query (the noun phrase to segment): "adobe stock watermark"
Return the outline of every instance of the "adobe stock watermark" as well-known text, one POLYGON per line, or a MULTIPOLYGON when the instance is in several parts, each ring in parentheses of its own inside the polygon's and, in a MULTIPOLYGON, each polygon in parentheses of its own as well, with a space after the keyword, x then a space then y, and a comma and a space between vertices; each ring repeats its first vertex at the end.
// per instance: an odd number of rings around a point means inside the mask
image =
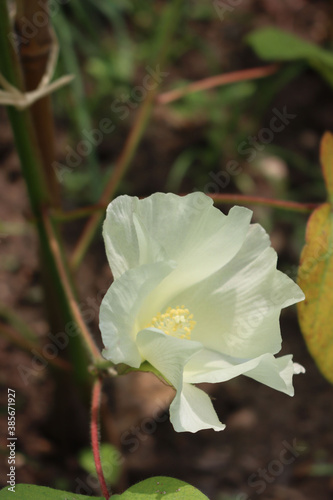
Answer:
POLYGON ((151 417, 147 417, 142 420, 139 425, 135 426, 131 426, 131 428, 124 432, 122 434, 120 439, 121 443, 129 453, 134 453, 139 447, 142 442, 147 440, 148 436, 153 434, 156 430, 159 424, 165 422, 168 418, 168 411, 164 409, 170 405, 164 401, 157 400, 157 405, 153 412, 151 417))
POLYGON ((50 0, 46 2, 45 0, 39 0, 37 3, 40 9, 35 11, 31 20, 24 16, 19 19, 21 32, 20 35, 14 32, 12 32, 7 35, 15 51, 18 52, 19 48, 22 44, 26 45, 38 34, 39 30, 47 26, 49 22, 49 18, 52 18, 59 13, 60 6, 68 4, 70 0, 50 0))
MULTIPOLYGON (((65 163, 53 161, 52 166, 59 181, 63 183, 63 178, 65 174, 73 172, 74 169, 78 168, 86 157, 91 153, 93 149, 101 144, 105 135, 108 135, 115 131, 116 127, 112 119, 106 117, 100 120, 97 127, 90 130, 84 129, 82 131, 83 138, 76 145, 75 149, 68 145, 66 147, 65 163)), ((161 83, 163 79, 169 75, 169 72, 161 71, 159 63, 154 69, 147 65, 145 69, 147 73, 143 78, 141 85, 134 86, 131 90, 129 94, 123 94, 118 98, 114 99, 110 107, 111 112, 123 121, 130 115, 131 111, 136 109, 139 105, 146 97, 149 91, 153 90, 161 83)))
POLYGON ((213 7, 219 18, 222 22, 224 20, 226 15, 229 14, 235 10, 235 8, 239 6, 243 1, 244 0, 214 0, 213 3, 213 7))
MULTIPOLYGON (((25 385, 28 385, 29 381, 37 377, 46 369, 50 362, 59 356, 60 352, 64 350, 68 345, 71 338, 78 336, 80 333, 80 329, 76 322, 70 321, 65 326, 63 331, 54 334, 50 331, 47 335, 49 342, 44 344, 39 353, 35 348, 31 350, 32 357, 29 364, 18 364, 17 369, 25 385)), ((93 297, 89 297, 84 301, 78 304, 83 320, 88 323, 92 322, 99 314, 100 303, 107 290, 100 290, 95 298, 93 297)))
MULTIPOLYGON (((298 115, 288 112, 286 105, 281 110, 273 107, 272 116, 269 122, 269 126, 260 129, 256 136, 248 136, 246 140, 242 141, 237 148, 237 152, 242 156, 246 156, 245 160, 248 164, 252 162, 256 159, 258 154, 262 153, 266 146, 273 142, 275 135, 281 133, 298 115)), ((194 188, 193 191, 202 191, 209 195, 217 194, 227 188, 233 177, 237 176, 243 172, 243 168, 238 160, 229 160, 224 169, 217 173, 210 171, 208 174, 211 180, 201 189, 194 188)), ((194 203, 194 208, 200 210, 202 201, 198 198, 194 203)))
MULTIPOLYGON (((270 461, 265 468, 259 468, 248 477, 247 485, 254 489, 255 495, 261 495, 266 490, 267 486, 275 482, 279 476, 281 476, 285 470, 285 468, 295 462, 295 461, 306 449, 306 447, 297 443, 296 439, 293 439, 292 444, 285 440, 282 443, 283 447, 280 452, 277 458, 270 461)), ((243 493, 236 497, 236 500, 253 500, 257 497, 243 493)))
MULTIPOLYGON (((155 432, 159 424, 165 422, 168 418, 168 412, 165 408, 169 407, 169 403, 158 399, 156 401, 156 405, 150 417, 144 417, 138 425, 132 426, 121 434, 120 441, 124 448, 124 452, 133 453, 137 451, 141 443, 147 440, 149 436, 155 432)), ((99 490, 99 482, 96 475, 88 474, 84 482, 81 478, 76 478, 76 485, 75 493, 80 494, 92 495, 97 490, 99 490)), ((119 468, 125 461, 125 457, 119 452, 114 455, 111 461, 102 463, 104 474, 107 477, 111 475, 115 467, 119 468)))

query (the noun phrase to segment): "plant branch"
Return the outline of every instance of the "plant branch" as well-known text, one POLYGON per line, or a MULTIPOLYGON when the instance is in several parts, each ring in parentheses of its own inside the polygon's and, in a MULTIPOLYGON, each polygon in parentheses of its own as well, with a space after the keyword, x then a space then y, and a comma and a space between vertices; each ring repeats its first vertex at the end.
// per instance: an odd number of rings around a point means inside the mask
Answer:
POLYGON ((72 287, 70 278, 63 260, 62 252, 54 226, 50 218, 44 212, 43 219, 47 235, 49 239, 50 247, 64 291, 70 311, 77 324, 80 332, 91 355, 94 362, 104 360, 101 355, 99 350, 94 341, 83 319, 74 294, 72 287))
MULTIPOLYGON (((25 42, 18 45, 26 92, 35 90, 45 74, 49 57, 54 40, 52 38, 49 25, 47 0, 21 0, 18 4, 17 14, 15 20, 15 28, 20 40, 25 42), (25 38, 25 31, 28 22, 33 26, 36 13, 42 13, 46 22, 37 28, 34 37, 25 38)), ((50 201, 53 206, 60 206, 60 191, 56 176, 52 164, 55 159, 55 134, 52 110, 51 96, 47 95, 34 103, 30 108, 31 117, 37 134, 37 140, 50 195, 50 201)))
MULTIPOLYGON (((48 204, 49 200, 46 178, 43 171, 41 158, 38 147, 38 143, 30 115, 28 110, 22 111, 17 111, 13 106, 8 106, 7 110, 14 134, 16 146, 21 160, 22 169, 27 185, 32 208, 34 214, 38 214, 39 206, 48 204)), ((7 2, 0 2, 0 70, 8 82, 20 90, 24 89, 21 70, 18 58, 9 42, 9 35, 11 35, 12 28, 10 23, 7 6, 7 2)))
MULTIPOLYGON (((150 90, 144 103, 138 113, 133 127, 126 142, 123 150, 116 163, 111 176, 99 200, 99 205, 107 206, 108 202, 113 198, 116 191, 121 180, 124 176, 134 155, 144 131, 150 114, 155 95, 156 90, 150 90)), ((73 252, 70 263, 73 270, 77 269, 83 259, 86 252, 104 215, 103 213, 96 212, 91 217, 86 225, 80 238, 73 252)))
POLYGON ((92 394, 91 419, 91 437, 92 447, 94 459, 96 470, 100 485, 102 493, 106 500, 109 500, 110 495, 108 490, 103 471, 101 462, 100 451, 99 421, 100 407, 101 396, 102 388, 102 379, 97 378, 94 383, 92 394))
MULTIPOLYGON (((237 194, 208 194, 216 203, 227 204, 239 203, 269 206, 279 209, 289 210, 304 213, 309 213, 320 205, 316 203, 306 203, 283 200, 277 200, 266 198, 237 194)), ((92 205, 75 210, 65 212, 58 210, 51 211, 52 218, 56 220, 68 222, 74 220, 85 217, 90 214, 98 212, 105 212, 108 205, 108 202, 107 203, 92 205)), ((184 196, 187 193, 183 193, 180 195, 184 196)))
POLYGON ((104 204, 100 204, 100 203, 68 211, 64 211, 60 209, 50 210, 50 214, 52 218, 56 221, 63 222, 67 222, 75 220, 86 217, 97 212, 102 212, 106 209, 108 202, 104 204))
MULTIPOLYGON (((22 349, 28 352, 33 354, 37 353, 41 357, 43 357, 43 353, 39 346, 34 342, 22 336, 20 332, 9 326, 2 323, 0 323, 0 335, 2 336, 22 349)), ((72 366, 66 360, 59 358, 49 358, 48 362, 53 366, 69 372, 72 370, 72 366)))
MULTIPOLYGON (((49 184, 44 172, 35 129, 32 123, 29 110, 19 111, 9 105, 7 109, 13 131, 15 142, 20 159, 23 174, 26 181, 28 194, 40 241, 42 268, 48 282, 47 297, 53 307, 49 308, 52 328, 67 328, 74 324, 77 330, 77 325, 82 326, 82 321, 77 321, 79 313, 77 305, 69 304, 67 300, 68 296, 68 286, 70 286, 70 297, 75 297, 67 276, 63 282, 64 275, 60 276, 58 265, 62 271, 66 269, 65 260, 61 254, 53 251, 60 249, 60 243, 55 235, 56 244, 49 234, 50 226, 46 217, 44 217, 45 209, 51 205, 49 193, 49 184), (78 315, 73 316, 74 310, 78 315)), ((0 2, 0 70, 9 83, 19 89, 23 88, 19 62, 15 53, 9 42, 11 33, 11 26, 6 2, 0 2)), ((86 352, 83 348, 81 338, 71 335, 69 346, 70 354, 74 369, 73 374, 81 388, 85 387, 89 377, 86 352)), ((20 6, 24 5, 21 0, 20 6)))
POLYGON ((206 78, 189 84, 182 88, 173 90, 160 94, 156 98, 156 102, 159 104, 167 104, 177 100, 191 93, 210 89, 215 87, 237 82, 242 81, 263 78, 268 76, 277 72, 280 66, 277 64, 273 64, 268 66, 237 71, 206 78))
POLYGON ((309 213, 316 209, 320 205, 317 203, 303 203, 285 200, 278 200, 267 198, 262 197, 245 195, 237 194, 208 194, 213 199, 215 203, 228 204, 240 203, 242 204, 249 205, 247 204, 266 206, 288 211, 303 213, 309 213))

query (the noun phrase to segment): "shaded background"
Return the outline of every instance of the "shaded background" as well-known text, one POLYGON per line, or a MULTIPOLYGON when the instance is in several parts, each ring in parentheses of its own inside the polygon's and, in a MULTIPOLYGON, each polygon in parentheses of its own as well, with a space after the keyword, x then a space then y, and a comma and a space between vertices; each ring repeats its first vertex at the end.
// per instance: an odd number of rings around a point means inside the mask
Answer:
MULTIPOLYGON (((296 309, 290 308, 282 314, 283 354, 293 352, 295 360, 306 367, 306 375, 295 378, 295 398, 290 398, 243 377, 218 385, 202 384, 214 400, 214 406, 227 428, 224 432, 202 431, 197 434, 175 434, 166 416, 172 391, 150 374, 134 374, 105 382, 102 440, 113 443, 122 453, 122 459, 115 458, 107 463, 112 470, 121 462, 121 472, 116 489, 121 490, 134 482, 153 475, 173 475, 198 487, 212 500, 243 500, 254 499, 305 500, 333 498, 333 465, 332 388, 323 378, 308 354, 297 323, 296 309)), ((190 95, 169 105, 156 105, 148 128, 118 193, 146 196, 156 191, 238 193, 307 202, 324 201, 325 192, 318 159, 319 142, 324 130, 333 130, 332 87, 302 60, 284 65, 275 75, 259 80, 246 81, 190 95), (269 125, 275 109, 282 111, 284 107, 296 117, 252 158, 238 148, 269 125), (213 179, 225 179, 229 160, 237 162, 238 175, 230 175, 226 186, 212 184, 213 179)), ((107 174, 121 151, 138 109, 139 99, 133 89, 142 86, 156 38, 156 26, 165 6, 164 2, 77 1, 71 0, 57 10, 52 18, 61 46, 58 74, 77 72, 81 75, 67 88, 59 91, 53 96, 57 131, 57 170, 62 189, 63 203, 67 210, 96 203, 107 174), (105 118, 113 120, 115 131, 104 136, 94 150, 86 154, 80 145, 105 118), (66 153, 74 151, 80 156, 77 167, 66 163, 66 153), (118 111, 121 103, 128 111, 118 111)), ((89 444, 89 394, 80 394, 65 371, 53 371, 49 362, 45 368, 19 375, 18 366, 32 367, 33 353, 18 346, 16 340, 1 336, 0 358, 1 402, 5 409, 8 386, 17 391, 17 481, 52 486, 82 493, 99 494, 95 480, 83 468, 78 453, 89 444)), ((265 65, 243 39, 247 33, 264 26, 280 27, 328 49, 332 48, 332 3, 328 1, 250 0, 223 2, 229 7, 221 19, 221 2, 203 1, 184 2, 181 25, 173 38, 162 84, 162 91, 213 75, 265 65)), ((38 242, 30 217, 29 204, 5 110, 0 109, 0 308, 13 309, 38 336, 41 347, 50 343, 50 329, 43 304, 43 293, 38 258, 38 242)), ((279 255, 279 268, 295 279, 300 251, 303 245, 307 216, 263 207, 253 207, 255 219, 271 234, 272 243, 279 255)), ((98 306, 112 279, 99 233, 77 274, 81 306, 98 341, 98 306)), ((64 231, 67 250, 71 251, 83 227, 82 220, 66 224, 64 231)), ((7 449, 3 445, 0 451, 2 466, 1 486, 6 485, 7 449)), ((6 436, 6 410, 1 418, 1 433, 6 436)))

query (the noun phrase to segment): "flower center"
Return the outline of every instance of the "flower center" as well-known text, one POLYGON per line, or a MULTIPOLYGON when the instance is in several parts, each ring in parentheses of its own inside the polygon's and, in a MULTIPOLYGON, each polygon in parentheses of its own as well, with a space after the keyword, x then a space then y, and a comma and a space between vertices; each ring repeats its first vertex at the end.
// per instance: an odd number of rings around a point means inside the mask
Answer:
POLYGON ((147 326, 148 327, 153 327, 163 331, 165 334, 182 339, 190 340, 191 332, 196 324, 196 323, 193 319, 193 314, 190 314, 190 311, 183 306, 177 306, 174 308, 168 307, 165 313, 161 314, 160 312, 155 315, 147 326))

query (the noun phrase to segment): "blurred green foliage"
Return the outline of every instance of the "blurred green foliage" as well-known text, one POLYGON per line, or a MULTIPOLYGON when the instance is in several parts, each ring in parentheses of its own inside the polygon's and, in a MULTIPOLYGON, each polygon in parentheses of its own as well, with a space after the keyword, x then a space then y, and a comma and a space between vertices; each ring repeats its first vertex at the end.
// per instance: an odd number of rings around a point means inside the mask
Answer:
MULTIPOLYGON (((275 101, 284 89, 311 67, 332 84, 331 69, 333 65, 333 56, 329 50, 306 41, 295 35, 271 27, 251 32, 251 15, 247 16, 239 9, 230 12, 226 21, 221 22, 212 2, 193 1, 184 3, 181 26, 168 49, 168 78, 161 88, 166 90, 181 87, 192 81, 237 69, 261 64, 254 54, 266 61, 285 63, 276 74, 259 80, 245 81, 190 94, 162 108, 161 114, 165 113, 179 124, 180 134, 184 131, 183 147, 174 148, 171 161, 160 182, 146 189, 179 191, 204 190, 211 180, 211 174, 224 171, 229 160, 237 161, 242 166, 242 175, 231 176, 230 183, 219 192, 239 192, 243 194, 258 194, 258 184, 263 184, 259 194, 299 201, 315 201, 323 199, 325 191, 316 156, 289 146, 283 146, 275 138, 250 162, 237 150, 241 143, 256 135, 270 118, 275 101), (231 62, 221 56, 223 37, 229 43, 240 46, 244 61, 231 62), (276 158, 288 170, 282 183, 267 173, 267 159, 276 158), (194 137, 189 139, 186 128, 189 123, 195 130, 194 137), (212 41, 208 33, 213 29, 222 36, 212 41), (238 30, 236 38, 231 29, 238 30)), ((128 118, 122 120, 119 114, 112 112, 111 106, 116 100, 123 101, 142 80, 147 65, 152 61, 158 38, 158 21, 166 5, 164 1, 154 2, 89 0, 84 5, 78 0, 73 0, 61 8, 60 14, 52 18, 61 46, 58 74, 73 73, 77 76, 72 84, 55 95, 58 121, 70 130, 69 142, 74 149, 82 137, 82 131, 95 129, 102 118, 110 118, 115 125, 115 131, 105 137, 70 175, 62 176, 65 194, 72 204, 96 203, 116 159, 123 146, 139 103, 134 102, 128 118)), ((257 209, 256 217, 270 230, 277 221, 295 227, 295 248, 301 249, 305 217, 295 214, 284 214, 257 209)), ((124 180, 120 188, 138 195, 136 187, 135 161, 133 175, 124 180)), ((148 131, 145 147, 159 152, 159 145, 154 145, 148 131)), ((299 133, 299 124, 290 126, 290 134, 299 133)), ((311 129, 311 124, 301 124, 304 129, 311 129)))
MULTIPOLYGON (((119 451, 115 447, 108 443, 102 443, 100 446, 100 454, 103 470, 104 475, 106 482, 112 485, 116 484, 119 479, 121 472, 121 468, 122 458, 119 451)), ((96 468, 94 460, 93 453, 91 448, 86 448, 80 452, 78 459, 81 466, 89 474, 97 478, 96 468)))
POLYGON ((322 75, 328 82, 333 87, 333 56, 332 52, 300 38, 292 34, 276 28, 263 28, 250 33, 247 37, 247 41, 250 45, 263 60, 272 61, 294 61, 303 60, 322 75))

